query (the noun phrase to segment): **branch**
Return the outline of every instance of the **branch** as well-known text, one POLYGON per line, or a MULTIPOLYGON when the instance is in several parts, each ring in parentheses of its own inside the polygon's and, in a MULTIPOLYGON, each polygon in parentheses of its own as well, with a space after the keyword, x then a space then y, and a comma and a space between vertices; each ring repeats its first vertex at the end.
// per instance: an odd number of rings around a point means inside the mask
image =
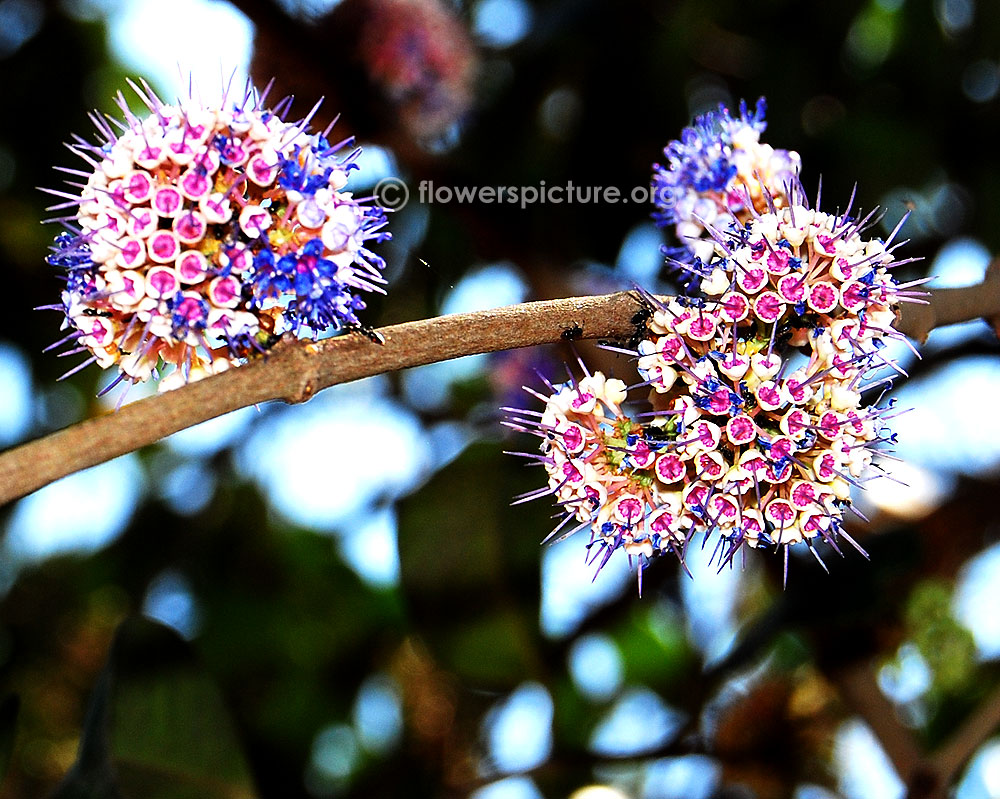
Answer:
POLYGON ((642 308, 640 301, 628 292, 607 295, 534 302, 492 310, 451 315, 391 326, 378 331, 386 341, 382 346, 357 333, 313 343, 300 341, 280 342, 267 357, 167 393, 137 401, 117 411, 90 419, 0 454, 0 506, 65 476, 151 444, 165 436, 240 408, 276 399, 295 404, 330 386, 388 372, 474 354, 559 342, 563 338, 627 338, 635 331, 634 315, 642 308))
POLYGON ((892 704, 879 689, 871 664, 861 661, 828 674, 835 684, 842 699, 863 718, 881 745, 897 773, 907 787, 907 799, 943 799, 943 793, 932 768, 910 730, 901 723, 892 704))
POLYGON ((997 687, 982 701, 975 712, 931 758, 933 767, 942 785, 948 785, 957 777, 960 771, 980 746, 1000 728, 1000 687, 997 687))
POLYGON ((996 687, 980 704, 976 710, 945 744, 928 757, 917 743, 912 732, 901 723, 892 704, 879 689, 871 665, 860 661, 831 675, 844 701, 863 718, 879 741, 901 779, 907 784, 907 799, 943 799, 961 770, 980 746, 1000 728, 1000 687, 996 687))
MULTIPOLYGON (((132 403, 119 411, 92 418, 0 454, 0 506, 70 474, 156 442, 165 436, 243 407, 274 400, 297 403, 330 386, 388 372, 474 354, 559 342, 566 338, 627 338, 635 332, 635 314, 643 308, 641 301, 629 292, 535 302, 492 310, 446 316, 391 326, 378 331, 386 342, 381 346, 356 333, 315 343, 296 341, 279 343, 266 358, 167 393, 132 403)), ((921 341, 933 327, 979 317, 1000 318, 1000 261, 993 262, 980 286, 932 291, 929 305, 905 305, 896 329, 921 341)))
POLYGON ((931 291, 928 305, 905 303, 896 328, 922 344, 934 328, 985 317, 1000 336, 1000 258, 996 258, 988 265, 983 282, 979 285, 952 289, 939 289, 931 291))

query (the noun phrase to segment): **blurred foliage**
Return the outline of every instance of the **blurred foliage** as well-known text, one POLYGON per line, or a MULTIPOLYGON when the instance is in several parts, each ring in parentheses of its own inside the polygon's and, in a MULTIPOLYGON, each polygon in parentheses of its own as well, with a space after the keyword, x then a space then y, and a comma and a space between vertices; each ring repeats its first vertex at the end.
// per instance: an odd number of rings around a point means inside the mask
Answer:
POLYGON ((216 688, 197 664, 185 642, 170 629, 142 618, 129 618, 118 628, 107 662, 98 677, 82 734, 77 762, 54 793, 55 799, 71 799, 100 796, 138 796, 162 799, 184 799, 209 795, 242 799, 253 795, 251 779, 225 708, 216 688))
MULTIPOLYGON (((0 601, 0 758, 1 796, 249 796, 270 797, 465 796, 505 774, 484 720, 524 684, 543 686, 552 700, 551 749, 527 770, 544 797, 562 797, 602 779, 644 799, 676 796, 651 776, 675 763, 703 763, 700 795, 786 797, 804 783, 838 787, 834 740, 843 722, 859 713, 839 693, 836 675, 855 665, 889 663, 907 642, 914 644, 933 676, 926 694, 896 709, 928 746, 946 742, 1000 682, 995 664, 978 661, 970 634, 952 617, 953 585, 960 568, 995 539, 996 479, 962 479, 943 507, 918 522, 878 519, 851 528, 872 556, 833 558, 828 578, 811 559, 793 562, 788 590, 781 590, 781 564, 765 555, 749 560, 731 612, 735 641, 711 660, 692 628, 696 607, 675 564, 662 562, 647 571, 641 601, 630 581, 563 636, 543 633, 542 539, 553 523, 544 502, 510 507, 510 497, 537 486, 538 472, 501 452, 526 443, 499 435, 495 408, 533 380, 532 367, 570 355, 555 348, 545 353, 499 355, 433 403, 397 375, 387 385, 435 441, 453 424, 471 442, 435 459, 412 494, 379 496, 353 520, 313 526, 286 519, 241 466, 247 435, 206 456, 160 446, 143 453, 144 499, 121 535, 91 554, 56 556, 1 573, 8 586, 0 601), (676 713, 677 727, 652 744, 611 756, 593 744, 597 733, 626 698, 656 696, 645 719, 652 729, 659 707, 676 713), (396 523, 399 581, 366 580, 342 553, 372 517, 388 511, 396 523), (589 693, 571 669, 576 646, 595 633, 621 665, 621 676, 604 695, 589 693), (180 584, 190 606, 178 623, 187 641, 142 616, 158 586, 180 584), (186 464, 202 475, 203 501, 173 501, 164 486, 186 464), (373 684, 398 708, 362 723, 373 684)), ((448 136, 428 142, 392 115, 361 78, 357 51, 327 42, 312 3, 237 2, 267 35, 255 70, 273 72, 306 112, 320 93, 344 130, 389 148, 408 185, 529 185, 644 186, 662 148, 697 111, 764 94, 769 100, 767 141, 802 153, 807 188, 822 175, 824 207, 842 207, 856 182, 865 208, 887 200, 891 219, 905 199, 917 205, 907 254, 931 257, 952 236, 973 236, 996 252, 1000 217, 1000 101, 996 94, 1000 9, 989 3, 901 0, 825 3, 718 0, 534 0, 526 36, 505 48, 479 41, 473 107, 448 136)), ((66 364, 37 352, 57 335, 54 317, 30 309, 51 302, 59 287, 43 260, 53 229, 37 225, 46 202, 33 187, 58 182, 49 165, 71 162, 60 142, 88 130, 87 108, 108 110, 125 74, 107 50, 107 20, 71 0, 2 0, 0 13, 37 10, 38 29, 2 52, 0 139, 0 261, 13 289, 0 336, 29 354, 37 409, 27 436, 36 436, 99 411, 94 370, 55 385, 66 364)), ((444 296, 474 267, 504 259, 515 267, 537 299, 628 284, 612 266, 630 229, 648 222, 648 209, 631 205, 420 205, 414 201, 392 218, 391 293, 372 303, 370 321, 383 324, 437 314, 444 296)), ((586 359, 624 371, 626 363, 582 344, 586 359)), ((962 344, 918 369, 937 370, 970 350, 962 344)), ((486 0, 457 4, 458 22, 470 25, 486 0)), ((265 407, 252 424, 261 429, 286 409, 265 407)), ((977 352, 997 353, 995 341, 983 339, 977 352)))
POLYGON ((943 693, 959 693, 974 676, 975 643, 970 632, 955 620, 951 610, 952 598, 951 586, 935 580, 928 580, 915 587, 906 605, 904 618, 911 631, 912 639, 918 650, 927 662, 934 676, 934 688, 943 693))

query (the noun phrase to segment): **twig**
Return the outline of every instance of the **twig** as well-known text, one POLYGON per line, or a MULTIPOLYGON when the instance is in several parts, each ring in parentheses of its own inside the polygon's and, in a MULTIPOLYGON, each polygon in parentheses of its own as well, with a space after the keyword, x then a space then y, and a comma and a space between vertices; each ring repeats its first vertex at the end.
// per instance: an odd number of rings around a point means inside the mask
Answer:
POLYGON ((908 787, 908 798, 913 799, 932 795, 926 789, 928 778, 934 774, 911 732, 899 720, 892 704, 879 688, 871 665, 866 662, 857 662, 830 674, 842 699, 863 718, 878 740, 899 776, 908 787))
MULTIPOLYGON (((273 400, 298 404, 324 388, 383 373, 469 355, 558 342, 567 337, 587 339, 630 337, 635 331, 634 315, 643 308, 639 299, 627 291, 614 294, 534 302, 492 310, 446 316, 391 326, 378 331, 386 341, 381 347, 358 333, 317 343, 292 342, 279 344, 267 358, 158 396, 140 400, 116 412, 93 418, 0 454, 0 506, 67 475, 153 443, 170 434, 243 407, 273 400)), ((896 329, 915 338, 925 337, 929 318, 935 326, 984 316, 1000 318, 1000 265, 993 263, 982 285, 931 293, 930 306, 911 306, 932 311, 912 313, 909 305, 902 313, 896 329)))
POLYGON ((949 785, 979 746, 1000 728, 1000 686, 998 686, 982 701, 975 712, 932 756, 931 763, 941 785, 949 785))
POLYGON ((629 293, 534 302, 492 310, 445 316, 381 328, 382 346, 357 333, 316 343, 294 342, 278 344, 269 357, 167 393, 137 401, 116 412, 93 418, 0 454, 0 506, 67 475, 153 443, 170 434, 242 407, 273 400, 299 404, 324 388, 378 374, 469 355, 557 342, 569 334, 576 338, 624 338, 634 333, 633 317, 641 307, 639 300, 629 293))
POLYGON ((991 261, 981 284, 969 287, 933 290, 926 305, 910 303, 904 305, 897 328, 920 343, 924 343, 932 329, 952 324, 986 317, 1000 336, 1000 258, 991 261))
POLYGON ((1000 686, 996 687, 980 704, 977 710, 948 740, 931 755, 925 754, 910 731, 899 720, 892 704, 879 689, 871 665, 866 662, 858 662, 830 675, 844 701, 864 719, 887 754, 897 773, 907 786, 907 799, 943 799, 959 772, 975 752, 1000 726, 1000 686))

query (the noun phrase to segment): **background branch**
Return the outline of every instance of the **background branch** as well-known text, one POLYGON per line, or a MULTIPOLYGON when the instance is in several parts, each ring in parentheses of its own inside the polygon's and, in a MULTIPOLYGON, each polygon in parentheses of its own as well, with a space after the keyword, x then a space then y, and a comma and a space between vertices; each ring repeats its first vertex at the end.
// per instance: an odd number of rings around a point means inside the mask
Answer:
POLYGON ((862 717, 878 740, 899 776, 907 786, 907 799, 944 799, 943 789, 912 732, 901 723, 893 705, 878 686, 871 664, 866 662, 857 662, 830 675, 844 701, 862 717))
POLYGON ((931 759, 933 769, 941 785, 950 785, 979 747, 1000 729, 1000 687, 996 687, 988 694, 962 726, 958 728, 950 739, 936 751, 931 759))
MULTIPOLYGON (((173 433, 240 408, 276 399, 295 404, 330 386, 388 372, 474 354, 559 342, 566 338, 627 338, 635 332, 642 301, 628 291, 615 294, 533 302, 491 310, 445 316, 390 326, 378 331, 386 342, 381 346, 356 333, 315 343, 298 341, 282 342, 266 358, 167 393, 132 403, 119 411, 92 418, 0 454, 0 505, 14 500, 67 475, 153 443, 173 433)), ((981 285, 933 292, 928 305, 905 305, 897 326, 900 331, 922 341, 934 326, 987 316, 1000 317, 1000 271, 995 261, 981 285)))

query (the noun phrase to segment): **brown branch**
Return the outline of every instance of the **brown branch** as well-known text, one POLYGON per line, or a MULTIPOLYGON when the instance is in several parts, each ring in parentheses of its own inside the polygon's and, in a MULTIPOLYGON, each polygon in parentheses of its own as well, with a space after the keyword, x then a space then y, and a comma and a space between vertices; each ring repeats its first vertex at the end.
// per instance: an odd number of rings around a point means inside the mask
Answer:
POLYGON ((969 759, 982 744, 1000 728, 1000 685, 983 700, 973 715, 954 733, 950 739, 933 754, 931 762, 941 784, 949 785, 969 759))
MULTIPOLYGON (((486 311, 452 315, 396 325, 380 330, 386 344, 381 346, 356 333, 314 344, 299 342, 279 344, 267 358, 164 394, 134 402, 119 411, 87 420, 0 454, 0 506, 62 477, 148 445, 168 435, 239 408, 268 401, 303 402, 324 388, 374 375, 468 355, 557 342, 569 335, 581 339, 630 337, 636 328, 633 318, 643 305, 635 295, 623 293, 535 302, 486 311)), ((906 306, 896 328, 919 340, 931 327, 985 316, 1000 318, 1000 262, 994 262, 981 286, 932 292, 930 306, 906 306)))
POLYGON ((829 674, 844 702, 860 715, 878 740, 900 778, 907 786, 907 799, 945 799, 934 770, 909 729, 899 720, 894 707, 878 686, 871 664, 861 661, 829 674))
POLYGON ((830 675, 844 701, 865 720, 885 751, 897 773, 907 786, 907 799, 944 799, 959 773, 979 747, 1000 728, 1000 685, 994 688, 977 709, 951 737, 931 755, 927 755, 918 744, 912 732, 901 723, 892 704, 879 689, 871 665, 860 661, 830 675))
POLYGON ((357 333, 316 343, 294 342, 277 345, 269 357, 167 393, 132 403, 119 411, 92 418, 0 454, 0 506, 67 475, 153 443, 170 434, 237 409, 275 399, 298 404, 325 387, 383 373, 469 355, 557 342, 568 335, 577 338, 625 338, 634 333, 633 317, 642 306, 636 297, 624 291, 618 294, 534 302, 492 310, 452 315, 391 326, 379 331, 386 343, 379 345, 357 333))
POLYGON ((843 700, 864 719, 888 756, 897 773, 907 786, 907 799, 944 799, 950 786, 976 750, 1000 728, 1000 686, 996 687, 980 704, 977 710, 949 739, 930 756, 924 753, 911 731, 902 724, 893 705, 878 687, 871 665, 865 662, 858 662, 829 675, 836 685, 843 700))
POLYGON ((1000 257, 989 264, 983 282, 978 285, 960 288, 931 290, 928 305, 906 303, 902 309, 897 328, 920 343, 924 343, 931 330, 947 325, 985 317, 1000 336, 1000 257))

